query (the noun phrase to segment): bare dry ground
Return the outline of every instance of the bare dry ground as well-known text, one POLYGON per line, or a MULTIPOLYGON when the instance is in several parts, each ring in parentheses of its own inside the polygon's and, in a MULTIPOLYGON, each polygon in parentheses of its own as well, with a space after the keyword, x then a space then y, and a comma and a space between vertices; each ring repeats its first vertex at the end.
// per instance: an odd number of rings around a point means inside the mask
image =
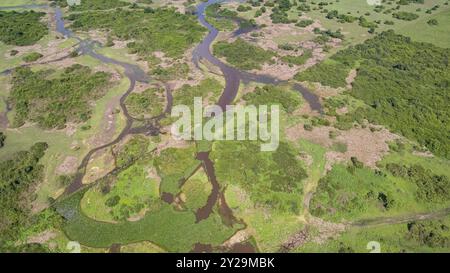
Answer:
POLYGON ((327 163, 326 169, 330 170, 333 163, 349 161, 351 157, 356 157, 367 166, 372 168, 376 168, 376 163, 381 160, 383 156, 389 152, 388 142, 389 142, 400 137, 383 128, 380 128, 372 132, 369 128, 355 128, 345 131, 339 130, 332 127, 328 127, 324 126, 320 127, 314 127, 312 131, 305 130, 303 124, 298 124, 286 129, 286 134, 289 140, 293 141, 297 141, 302 138, 325 147, 332 149, 335 144, 345 145, 348 149, 344 152, 340 152, 331 150, 326 153, 327 163), (330 138, 330 131, 335 131, 340 134, 334 139, 330 138))
POLYGON ((106 148, 98 151, 94 154, 86 167, 86 173, 82 180, 83 184, 88 184, 92 183, 105 176, 115 168, 115 162, 113 154, 111 152, 110 148, 106 148))
POLYGON ((63 175, 67 175, 72 174, 76 172, 78 167, 78 158, 74 156, 67 156, 62 163, 58 166, 56 170, 57 174, 63 175))

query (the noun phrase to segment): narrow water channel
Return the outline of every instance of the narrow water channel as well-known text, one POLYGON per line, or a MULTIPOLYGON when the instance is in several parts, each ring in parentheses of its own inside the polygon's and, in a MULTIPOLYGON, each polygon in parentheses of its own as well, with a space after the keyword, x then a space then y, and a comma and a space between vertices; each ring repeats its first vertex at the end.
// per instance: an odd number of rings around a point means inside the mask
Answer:
MULTIPOLYGON (((150 123, 139 128, 133 128, 133 124, 134 118, 129 114, 125 104, 126 97, 135 89, 136 82, 148 83, 150 79, 146 73, 138 66, 116 60, 98 53, 93 49, 101 44, 88 38, 84 40, 74 35, 71 31, 66 28, 62 10, 56 6, 55 11, 56 31, 65 37, 75 39, 79 42, 77 50, 81 54, 88 55, 106 64, 112 64, 120 66, 124 69, 124 73, 131 83, 120 99, 120 105, 123 113, 126 118, 126 125, 120 134, 111 142, 93 149, 88 152, 82 160, 75 178, 65 191, 65 194, 70 194, 78 190, 83 186, 82 181, 85 175, 87 165, 94 154, 98 151, 119 143, 125 137, 130 134, 145 133, 158 134, 159 130, 150 123)), ((221 70, 225 81, 225 87, 217 103, 224 111, 226 106, 232 104, 237 95, 241 81, 244 82, 255 82, 269 84, 280 84, 282 82, 275 78, 269 76, 253 74, 236 69, 227 65, 212 55, 210 49, 211 45, 218 35, 218 30, 208 23, 205 18, 205 10, 208 6, 224 1, 218 0, 209 0, 198 5, 197 10, 198 21, 210 31, 202 42, 195 49, 193 55, 193 62, 198 66, 199 62, 202 58, 207 60, 221 70)), ((212 185, 212 191, 205 206, 199 209, 196 214, 197 221, 201 221, 208 218, 212 212, 219 199, 220 201, 220 211, 225 223, 232 224, 237 221, 232 214, 232 210, 228 207, 223 193, 215 175, 214 164, 209 157, 208 151, 197 154, 197 158, 202 161, 202 165, 212 185)), ((293 87, 301 93, 312 109, 321 112, 322 110, 318 97, 299 84, 294 84, 293 87)), ((29 8, 49 8, 49 5, 27 5, 18 7, 10 7, 5 9, 29 8)), ((167 90, 168 104, 166 112, 170 111, 172 99, 171 93, 167 90)), ((255 250, 245 243, 245 251, 251 252, 255 250)), ((234 35, 239 35, 246 32, 237 30, 234 35)), ((119 248, 115 245, 114 250, 119 248)))

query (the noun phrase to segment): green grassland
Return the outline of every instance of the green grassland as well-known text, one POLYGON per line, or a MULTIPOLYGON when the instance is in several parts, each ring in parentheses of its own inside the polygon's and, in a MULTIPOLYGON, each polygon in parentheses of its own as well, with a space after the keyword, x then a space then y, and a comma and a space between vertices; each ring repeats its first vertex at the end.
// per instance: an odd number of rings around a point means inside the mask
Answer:
POLYGON ((408 211, 409 212, 418 210, 413 193, 418 189, 414 185, 403 180, 399 179, 395 179, 390 176, 381 175, 369 169, 363 168, 350 169, 342 165, 335 165, 331 171, 323 178, 319 181, 318 186, 311 202, 310 211, 312 215, 338 222, 374 217, 408 211))
POLYGON ((14 11, 10 12, 0 11, 0 41, 8 45, 12 45, 21 46, 31 45, 35 43, 44 37, 48 32, 47 26, 39 20, 46 14, 42 12, 27 11, 21 12, 16 12, 14 11))
POLYGON ((384 166, 387 164, 392 163, 412 165, 420 165, 438 175, 444 175, 450 177, 450 170, 448 167, 450 163, 448 159, 443 158, 418 155, 414 148, 411 144, 405 144, 391 143, 390 145, 391 149, 390 153, 383 158, 379 163, 380 166, 384 166))
POLYGON ((151 139, 138 135, 131 139, 115 153, 115 166, 122 169, 118 174, 106 177, 102 179, 88 190, 81 201, 81 210, 88 216, 96 220, 109 222, 120 221, 124 221, 130 218, 137 217, 144 214, 155 207, 155 201, 159 196, 159 182, 154 178, 148 178, 148 172, 152 167, 152 157, 150 153, 154 148, 155 145, 151 139))
POLYGON ((127 98, 126 103, 127 108, 132 116, 137 117, 145 116, 154 117, 162 114, 164 110, 165 101, 164 96, 164 89, 159 88, 151 88, 146 90, 141 93, 133 93, 127 98))
POLYGON ((326 163, 325 154, 327 150, 321 146, 305 140, 299 140, 298 147, 300 154, 305 154, 310 156, 312 160, 312 164, 307 167, 307 174, 308 176, 304 184, 304 194, 312 193, 316 191, 317 186, 320 180, 324 173, 326 163))
POLYGON ((115 183, 107 194, 101 193, 107 185, 102 183, 92 188, 86 193, 81 202, 81 210, 90 217, 100 221, 123 221, 130 218, 137 217, 141 214, 145 214, 149 210, 155 209, 155 201, 159 196, 159 185, 156 180, 147 178, 146 170, 147 166, 141 163, 136 163, 129 167, 125 170, 118 174, 115 183))
POLYGON ((348 165, 335 165, 331 171, 319 181, 318 187, 311 203, 311 214, 329 220, 340 222, 352 221, 365 218, 371 218, 381 216, 387 216, 434 210, 447 207, 450 183, 448 170, 443 169, 448 160, 436 159, 426 159, 421 156, 412 154, 404 148, 400 149, 391 146, 394 152, 387 156, 378 164, 380 169, 375 171, 364 167, 356 158, 348 165))
POLYGON ((140 242, 138 243, 130 244, 123 246, 121 246, 121 253, 164 253, 165 251, 156 245, 149 242, 140 242))
POLYGON ((324 28, 334 30, 340 29, 345 35, 344 46, 359 44, 360 43, 371 37, 367 27, 362 26, 359 22, 358 18, 362 16, 370 23, 375 26, 375 33, 379 33, 387 30, 392 29, 401 34, 407 35, 420 42, 428 42, 443 47, 448 47, 449 43, 450 35, 445 29, 446 24, 450 10, 446 0, 427 0, 423 4, 412 2, 406 5, 399 5, 394 1, 384 1, 382 4, 383 8, 368 5, 366 1, 345 0, 329 2, 325 5, 320 4, 325 2, 306 0, 298 5, 290 8, 287 12, 289 20, 299 20, 299 14, 319 21, 324 28), (393 17, 393 14, 399 11, 413 13, 419 15, 419 18, 411 21, 399 20, 393 17), (331 19, 326 18, 327 14, 332 11, 337 11, 339 15, 347 16, 357 18, 352 22, 341 22, 337 18, 331 19), (443 22, 434 28, 426 23, 431 19, 436 19, 443 22), (302 4, 308 6, 310 10, 297 10, 302 4), (436 5, 440 6, 436 10, 431 10, 436 5), (394 24, 386 24, 385 21, 390 21, 394 24), (399 10, 395 9, 398 5, 399 10), (428 10, 432 11, 427 13, 428 10))

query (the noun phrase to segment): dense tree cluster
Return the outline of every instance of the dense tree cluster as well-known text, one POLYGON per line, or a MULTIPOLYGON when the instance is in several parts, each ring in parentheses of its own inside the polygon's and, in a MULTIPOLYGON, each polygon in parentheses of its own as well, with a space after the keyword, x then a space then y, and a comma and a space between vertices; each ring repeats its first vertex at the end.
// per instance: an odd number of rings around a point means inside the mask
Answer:
POLYGON ((21 126, 27 121, 36 122, 43 128, 63 128, 67 122, 80 122, 88 120, 91 114, 91 107, 88 102, 100 98, 106 93, 109 82, 110 75, 104 72, 97 72, 93 73, 89 67, 78 65, 74 65, 63 70, 60 74, 53 76, 54 71, 43 70, 34 72, 28 67, 24 67, 18 68, 14 71, 12 79, 12 88, 9 99, 15 110, 14 123, 15 126, 21 126))
POLYGON ((275 53, 250 44, 239 38, 237 40, 231 43, 224 42, 222 41, 215 44, 213 48, 215 55, 221 57, 225 57, 227 61, 234 66, 243 70, 260 69, 263 64, 271 62, 272 57, 274 57, 275 53))
POLYGON ((35 43, 45 36, 48 32, 47 24, 41 23, 41 19, 46 13, 32 11, 20 12, 13 11, 11 12, 0 11, 0 41, 8 45, 23 46, 31 45, 35 43))
POLYGON ((450 227, 442 223, 442 221, 426 221, 422 222, 412 222, 407 224, 408 231, 406 235, 407 239, 411 239, 423 245, 431 247, 439 247, 448 248, 450 245, 450 240, 448 236, 448 231, 450 227))
POLYGON ((363 101, 371 107, 362 111, 358 111, 351 115, 358 114, 359 118, 366 118, 370 121, 386 125, 392 130, 419 142, 438 155, 450 158, 450 112, 448 106, 450 91, 449 49, 439 48, 430 44, 414 42, 409 38, 396 34, 392 31, 387 31, 361 44, 341 51, 331 57, 331 61, 319 64, 296 76, 298 80, 316 81, 334 87, 344 87, 346 76, 350 70, 359 64, 357 74, 350 94, 363 101))
POLYGON ((346 83, 345 80, 350 70, 349 66, 339 63, 330 61, 328 62, 324 62, 318 65, 316 65, 309 69, 305 72, 297 74, 295 77, 296 80, 302 81, 319 82, 324 85, 336 88, 345 86, 346 83))
POLYGON ((37 52, 33 52, 31 53, 30 53, 26 55, 22 58, 24 60, 22 61, 29 62, 34 62, 43 57, 43 55, 37 52))
POLYGON ((29 224, 30 218, 31 203, 33 200, 33 190, 37 183, 40 182, 43 176, 43 166, 38 162, 44 155, 48 145, 45 143, 37 143, 31 147, 29 151, 22 151, 15 154, 9 159, 0 162, 0 247, 3 241, 11 240, 16 237, 19 231, 19 227, 29 224))

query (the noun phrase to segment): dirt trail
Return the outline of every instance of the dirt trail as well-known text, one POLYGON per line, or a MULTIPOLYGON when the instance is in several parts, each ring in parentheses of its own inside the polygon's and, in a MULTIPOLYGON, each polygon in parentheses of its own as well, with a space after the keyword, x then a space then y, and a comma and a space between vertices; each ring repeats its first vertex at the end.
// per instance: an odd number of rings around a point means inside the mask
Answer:
POLYGON ((450 215, 450 208, 446 208, 441 210, 433 212, 421 213, 417 213, 405 215, 388 217, 381 217, 365 219, 360 220, 351 222, 347 225, 354 227, 373 227, 385 225, 390 225, 406 223, 413 221, 419 221, 440 219, 450 215))

